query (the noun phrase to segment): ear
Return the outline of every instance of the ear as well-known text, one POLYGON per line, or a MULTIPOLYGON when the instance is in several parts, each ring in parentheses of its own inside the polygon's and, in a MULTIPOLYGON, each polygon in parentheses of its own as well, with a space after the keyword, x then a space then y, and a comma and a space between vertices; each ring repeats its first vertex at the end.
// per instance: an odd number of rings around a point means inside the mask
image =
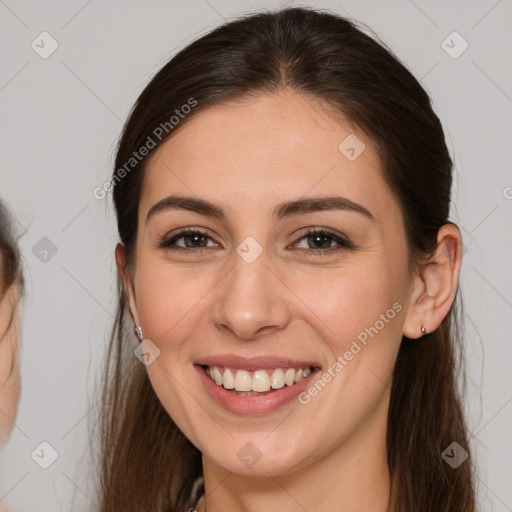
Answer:
POLYGON ((126 252, 124 244, 118 243, 115 250, 115 258, 118 271, 122 284, 124 290, 128 298, 130 312, 134 325, 140 325, 136 303, 134 287, 132 277, 127 266, 126 257, 126 252))
POLYGON ((421 327, 423 323, 427 333, 436 330, 448 313, 453 303, 457 289, 462 257, 462 239, 459 229, 453 224, 449 223, 444 225, 438 230, 437 239, 438 246, 434 254, 420 272, 413 279, 408 309, 403 328, 403 335, 412 340, 422 336, 421 327))

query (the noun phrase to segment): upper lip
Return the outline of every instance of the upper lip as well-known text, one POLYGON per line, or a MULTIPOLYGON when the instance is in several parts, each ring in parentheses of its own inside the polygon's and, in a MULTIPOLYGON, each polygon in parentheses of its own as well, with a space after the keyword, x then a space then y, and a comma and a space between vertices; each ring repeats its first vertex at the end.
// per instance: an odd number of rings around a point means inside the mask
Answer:
POLYGON ((297 368, 320 367, 320 363, 313 361, 308 361, 281 357, 269 355, 270 356, 259 356, 247 358, 230 354, 224 355, 217 355, 201 358, 194 363, 202 366, 219 366, 250 371, 280 368, 297 368))

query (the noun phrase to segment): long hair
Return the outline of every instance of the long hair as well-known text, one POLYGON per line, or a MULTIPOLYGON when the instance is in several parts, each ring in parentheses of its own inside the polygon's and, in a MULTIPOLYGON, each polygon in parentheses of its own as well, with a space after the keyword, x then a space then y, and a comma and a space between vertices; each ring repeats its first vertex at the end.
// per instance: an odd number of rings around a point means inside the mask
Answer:
MULTIPOLYGON (((133 107, 120 138, 111 183, 120 239, 125 246, 128 264, 133 260, 140 194, 149 155, 134 162, 133 153, 151 141, 156 148, 200 111, 218 103, 244 96, 288 90, 319 100, 360 128, 376 145, 384 178, 397 199, 403 213, 411 268, 417 268, 422 258, 435 250, 437 230, 448 221, 452 180, 452 164, 441 124, 432 107, 430 98, 415 78, 381 41, 367 34, 353 22, 330 12, 300 8, 291 8, 248 15, 220 26, 182 49, 150 81, 133 107), (176 128, 170 120, 176 110, 189 113, 178 119, 176 128)), ((457 323, 455 302, 441 326, 418 343, 403 338, 394 370, 387 429, 388 462, 397 497, 396 512, 473 512, 475 508, 471 456, 455 470, 442 459, 441 452, 455 440, 469 455, 468 438, 457 384, 457 323)), ((127 300, 118 280, 119 305, 108 351, 102 391, 100 500, 102 512, 182 511, 195 504, 190 501, 191 486, 202 470, 200 453, 182 434, 162 406, 152 388, 145 370, 133 356, 134 333, 127 325, 127 300)))

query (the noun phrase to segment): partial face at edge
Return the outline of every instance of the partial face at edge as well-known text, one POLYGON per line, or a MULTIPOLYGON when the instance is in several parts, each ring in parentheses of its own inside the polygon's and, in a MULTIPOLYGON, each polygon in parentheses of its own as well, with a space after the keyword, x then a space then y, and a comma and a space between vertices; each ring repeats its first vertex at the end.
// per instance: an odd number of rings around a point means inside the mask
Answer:
POLYGON ((284 93, 213 106, 197 114, 156 151, 148 167, 140 202, 132 310, 145 335, 161 352, 147 370, 160 401, 186 436, 211 460, 230 471, 242 474, 286 474, 348 447, 365 431, 364 440, 384 435, 392 371, 401 336, 410 288, 403 218, 396 200, 381 176, 379 160, 370 140, 362 133, 356 135, 367 147, 353 162, 338 147, 353 130, 349 125, 334 121, 319 106, 297 95, 284 93), (203 368, 198 365, 215 358, 219 366, 237 367, 237 359, 260 357, 260 366, 284 366, 287 360, 314 366, 314 373, 296 384, 302 391, 273 408, 261 400, 253 407, 248 396, 241 406, 219 386, 213 394, 203 368), (353 207, 273 216, 276 207, 284 202, 322 197, 343 197, 353 207), (160 208, 147 213, 169 196, 185 196, 208 201, 223 209, 223 219, 183 209, 160 208), (251 443, 262 456, 252 468, 243 462, 243 451, 251 443), (185 228, 203 233, 175 239, 173 246, 167 242, 185 228), (308 233, 312 228, 329 233, 308 233))
POLYGON ((11 432, 16 415, 21 388, 17 357, 19 329, 19 312, 17 308, 20 296, 19 283, 13 283, 0 297, 0 413, 0 446, 4 445, 11 432))

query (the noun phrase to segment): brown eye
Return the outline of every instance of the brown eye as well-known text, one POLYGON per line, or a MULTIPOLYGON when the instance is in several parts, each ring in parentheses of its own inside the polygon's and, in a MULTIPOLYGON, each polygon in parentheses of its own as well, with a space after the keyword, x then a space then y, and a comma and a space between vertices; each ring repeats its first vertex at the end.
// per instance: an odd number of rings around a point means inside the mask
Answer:
POLYGON ((300 242, 306 241, 307 246, 305 249, 300 247, 300 250, 305 250, 310 249, 312 250, 307 252, 320 253, 330 252, 343 249, 354 249, 353 244, 348 240, 339 234, 323 229, 314 229, 308 231, 295 241, 295 245, 300 242), (332 243, 336 243, 339 247, 333 247, 332 243))
POLYGON ((189 250, 206 248, 208 239, 211 239, 207 232, 195 229, 196 230, 186 229, 188 230, 183 230, 169 238, 164 240, 160 243, 159 247, 164 249, 179 250, 183 250, 187 251, 189 250), (185 245, 179 245, 175 242, 182 239, 183 239, 185 245))
MULTIPOLYGON (((349 240, 339 234, 323 229, 313 229, 308 231, 295 241, 294 245, 306 240, 307 247, 298 248, 299 250, 319 255, 326 253, 344 249, 354 249, 355 247, 349 240), (337 243, 337 247, 332 245, 337 243)), ((185 229, 169 238, 164 239, 158 246, 163 249, 189 252, 195 250, 202 250, 212 246, 208 246, 208 239, 215 243, 214 247, 217 245, 207 232, 199 229, 185 229), (180 240, 184 240, 182 244, 176 243, 180 240)))

